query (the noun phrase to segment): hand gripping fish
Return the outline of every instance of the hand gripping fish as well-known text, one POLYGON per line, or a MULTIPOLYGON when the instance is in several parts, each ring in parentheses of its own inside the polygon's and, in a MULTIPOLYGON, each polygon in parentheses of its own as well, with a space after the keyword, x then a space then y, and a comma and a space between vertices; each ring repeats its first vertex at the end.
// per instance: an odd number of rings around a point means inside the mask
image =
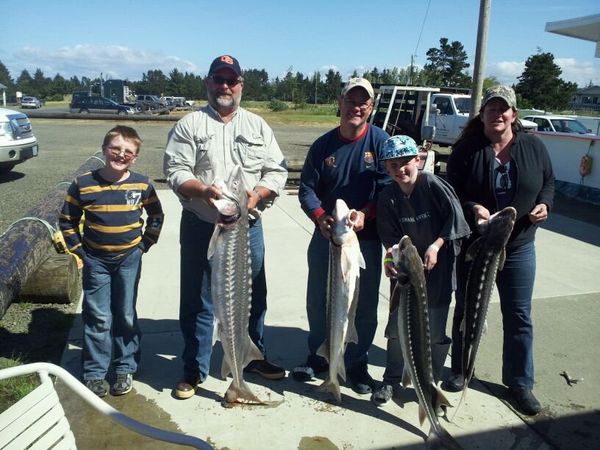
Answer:
POLYGON ((465 302, 464 315, 461 327, 463 337, 462 350, 462 372, 464 376, 463 398, 474 372, 475 360, 485 326, 485 321, 498 270, 502 270, 506 256, 505 247, 515 224, 516 210, 511 207, 507 207, 491 216, 489 220, 478 226, 480 236, 468 248, 465 257, 465 261, 470 262, 465 291, 465 302))
POLYGON ((338 199, 332 214, 334 221, 331 228, 331 238, 329 248, 329 267, 327 297, 327 326, 328 334, 325 341, 318 350, 317 354, 323 356, 329 362, 329 373, 327 378, 319 388, 331 392, 338 403, 342 401, 338 376, 345 381, 346 375, 344 360, 345 347, 348 342, 357 342, 357 335, 354 322, 358 297, 360 269, 365 267, 365 262, 360 249, 358 238, 353 230, 354 222, 351 218, 355 214, 355 210, 350 210, 343 200, 338 199))
POLYGON ((252 392, 243 378, 243 369, 250 361, 264 359, 263 355, 249 337, 248 327, 251 303, 252 282, 251 271, 251 257, 249 243, 249 228, 247 202, 247 196, 241 167, 236 165, 225 185, 216 183, 222 192, 224 197, 214 202, 219 214, 215 226, 214 232, 209 245, 208 256, 211 260, 211 292, 219 339, 222 344, 224 354, 221 373, 224 380, 230 373, 234 379, 223 397, 227 403, 241 402, 263 404, 252 392))
POLYGON ((404 236, 399 243, 392 248, 392 255, 398 274, 396 289, 400 289, 398 319, 399 338, 404 362, 404 370, 402 382, 405 387, 412 383, 419 402, 419 421, 422 426, 426 416, 431 425, 427 441, 427 448, 433 448, 460 449, 461 447, 441 425, 435 411, 443 407, 451 406, 442 392, 436 385, 433 378, 426 283, 422 261, 416 248, 408 236, 404 236))

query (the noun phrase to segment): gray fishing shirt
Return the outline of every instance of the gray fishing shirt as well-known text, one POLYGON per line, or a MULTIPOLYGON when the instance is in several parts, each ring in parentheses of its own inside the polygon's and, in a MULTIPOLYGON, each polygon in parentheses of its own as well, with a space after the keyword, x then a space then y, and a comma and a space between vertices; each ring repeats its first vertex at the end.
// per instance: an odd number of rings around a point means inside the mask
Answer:
MULTIPOLYGON (((194 178, 209 186, 216 178, 226 181, 235 165, 239 165, 243 168, 247 190, 262 186, 279 195, 285 185, 287 178, 287 170, 284 158, 272 130, 261 117, 242 108, 238 108, 235 114, 228 123, 224 123, 217 112, 209 105, 180 119, 170 133, 164 156, 163 169, 168 184, 177 194, 184 209, 194 212, 202 221, 214 222, 216 218, 216 210, 200 198, 187 198, 179 193, 180 185, 194 178)), ((262 203, 263 208, 271 205, 272 201, 262 203)))

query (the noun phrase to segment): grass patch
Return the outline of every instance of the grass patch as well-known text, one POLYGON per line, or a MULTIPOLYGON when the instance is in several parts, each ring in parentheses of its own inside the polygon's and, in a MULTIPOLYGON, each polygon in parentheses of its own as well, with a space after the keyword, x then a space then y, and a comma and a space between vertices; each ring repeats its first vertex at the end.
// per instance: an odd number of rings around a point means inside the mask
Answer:
MULTIPOLYGON (((24 376, 16 377, 0 381, 0 412, 4 411, 13 404, 25 396, 33 390, 39 385, 39 378, 37 374, 31 374, 24 376)), ((0 357, 0 369, 3 369, 20 365, 25 363, 18 358, 10 359, 0 357)))

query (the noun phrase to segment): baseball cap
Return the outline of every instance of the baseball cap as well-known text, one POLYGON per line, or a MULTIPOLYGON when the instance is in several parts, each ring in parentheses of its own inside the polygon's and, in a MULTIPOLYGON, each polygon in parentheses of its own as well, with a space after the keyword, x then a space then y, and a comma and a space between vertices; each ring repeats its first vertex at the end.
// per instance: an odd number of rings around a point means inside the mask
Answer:
POLYGON ((386 160, 400 158, 412 158, 418 155, 417 143, 411 137, 404 135, 396 135, 387 139, 384 144, 382 151, 383 155, 379 160, 386 160))
POLYGON ((351 90, 357 87, 363 88, 368 94, 371 99, 375 98, 374 97, 374 92, 373 88, 371 84, 367 79, 363 78, 351 78, 346 84, 343 89, 341 93, 342 97, 343 97, 351 90))
POLYGON ((238 61, 233 57, 229 55, 223 55, 214 59, 210 66, 209 70, 208 75, 209 76, 218 71, 224 68, 227 68, 233 70, 237 76, 241 76, 242 72, 238 61))
POLYGON ((494 98, 501 98, 506 102, 508 106, 514 109, 517 109, 516 95, 513 89, 506 85, 496 85, 487 89, 485 93, 481 105, 481 109, 486 105, 488 101, 494 98))

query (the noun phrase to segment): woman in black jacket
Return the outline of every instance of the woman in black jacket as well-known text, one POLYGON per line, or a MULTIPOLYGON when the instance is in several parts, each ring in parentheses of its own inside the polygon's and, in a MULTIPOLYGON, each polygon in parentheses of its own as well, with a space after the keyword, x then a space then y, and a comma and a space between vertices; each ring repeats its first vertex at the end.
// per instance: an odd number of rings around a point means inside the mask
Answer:
MULTIPOLYGON (((472 238, 476 238, 477 223, 488 219, 490 215, 510 205, 517 210, 517 219, 506 248, 507 255, 503 270, 498 272, 496 283, 500 298, 504 330, 502 379, 520 412, 535 416, 542 408, 532 392, 534 381, 533 354, 533 331, 531 317, 531 304, 536 265, 534 239, 539 224, 546 219, 552 206, 554 193, 554 176, 548 153, 543 143, 537 137, 523 133, 518 121, 515 94, 511 87, 499 85, 486 90, 479 114, 471 120, 454 146, 447 164, 447 175, 461 202, 473 233, 472 238)), ((460 330, 464 307, 464 290, 467 268, 464 262, 458 270, 462 275, 456 295, 456 305, 453 323, 452 376, 441 385, 445 390, 454 391, 462 389, 464 382, 461 373, 461 350, 462 338, 460 330)))

